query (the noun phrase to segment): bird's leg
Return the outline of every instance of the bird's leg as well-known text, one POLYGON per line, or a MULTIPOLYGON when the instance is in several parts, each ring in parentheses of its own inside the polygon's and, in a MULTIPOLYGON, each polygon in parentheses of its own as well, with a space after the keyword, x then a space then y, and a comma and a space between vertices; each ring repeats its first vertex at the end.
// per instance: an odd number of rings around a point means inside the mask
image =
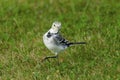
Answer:
POLYGON ((43 59, 42 59, 41 63, 42 62, 46 60, 50 61, 49 60, 49 58, 58 58, 58 55, 54 55, 56 56, 48 56, 43 59))

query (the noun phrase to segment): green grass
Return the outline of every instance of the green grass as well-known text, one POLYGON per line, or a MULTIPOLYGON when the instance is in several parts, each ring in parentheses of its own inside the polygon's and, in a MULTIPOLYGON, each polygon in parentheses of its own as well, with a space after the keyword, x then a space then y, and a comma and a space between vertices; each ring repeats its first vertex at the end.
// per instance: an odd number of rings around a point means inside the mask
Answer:
POLYGON ((0 80, 120 80, 120 0, 55 0, 17 0, 0 0, 0 80), (40 62, 42 58, 48 55, 52 55, 50 51, 45 47, 42 41, 42 37, 45 32, 51 27, 52 22, 57 20, 62 22, 62 27, 61 32, 63 36, 67 39, 71 41, 86 41, 88 45, 73 46, 60 54, 59 59, 60 65, 57 64, 58 61, 54 59, 50 59, 50 63, 46 61, 46 62, 42 63, 40 62))

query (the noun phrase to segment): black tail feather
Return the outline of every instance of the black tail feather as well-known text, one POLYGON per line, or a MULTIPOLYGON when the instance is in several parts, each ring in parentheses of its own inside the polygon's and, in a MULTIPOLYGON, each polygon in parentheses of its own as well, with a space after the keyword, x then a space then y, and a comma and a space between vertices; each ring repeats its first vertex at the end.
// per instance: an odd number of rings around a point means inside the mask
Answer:
POLYGON ((88 44, 85 42, 71 42, 66 45, 70 46, 76 44, 88 44))

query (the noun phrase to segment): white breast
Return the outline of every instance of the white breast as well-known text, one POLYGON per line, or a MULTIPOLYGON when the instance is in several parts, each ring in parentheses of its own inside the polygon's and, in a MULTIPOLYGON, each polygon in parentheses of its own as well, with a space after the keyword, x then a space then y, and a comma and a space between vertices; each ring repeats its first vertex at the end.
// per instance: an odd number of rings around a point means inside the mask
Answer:
POLYGON ((46 35, 47 35, 46 33, 43 37, 43 41, 46 47, 54 53, 57 54, 65 49, 66 48, 61 45, 56 44, 56 43, 53 38, 53 37, 48 38, 46 35))

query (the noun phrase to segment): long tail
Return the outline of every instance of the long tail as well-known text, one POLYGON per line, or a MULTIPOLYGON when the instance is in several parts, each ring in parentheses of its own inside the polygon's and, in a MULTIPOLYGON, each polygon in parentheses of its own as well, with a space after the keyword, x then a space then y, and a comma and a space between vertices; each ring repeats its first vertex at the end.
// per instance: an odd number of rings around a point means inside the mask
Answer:
POLYGON ((69 46, 79 44, 88 44, 85 42, 71 42, 67 44, 69 46))

